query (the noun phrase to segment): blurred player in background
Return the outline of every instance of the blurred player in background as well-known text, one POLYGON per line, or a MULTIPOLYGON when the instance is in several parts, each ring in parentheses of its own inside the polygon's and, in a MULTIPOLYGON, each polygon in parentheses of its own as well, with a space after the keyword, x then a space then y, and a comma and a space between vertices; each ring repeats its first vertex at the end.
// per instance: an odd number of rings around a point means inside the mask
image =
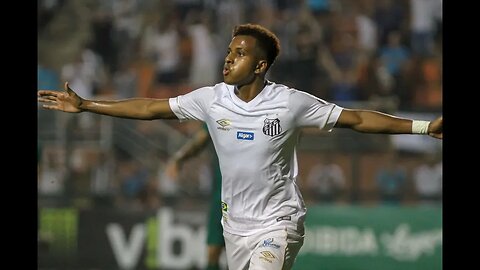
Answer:
POLYGON ((195 134, 193 138, 177 151, 167 163, 166 172, 171 178, 177 180, 178 178, 179 171, 184 162, 190 158, 195 156, 208 146, 210 146, 211 167, 213 175, 211 186, 211 194, 209 206, 209 213, 207 223, 207 270, 220 270, 220 257, 225 246, 225 242, 223 236, 223 231, 221 223, 222 214, 221 205, 221 174, 217 156, 216 155, 212 145, 210 144, 211 140, 208 134, 208 129, 206 125, 202 125, 204 126, 195 134))
POLYGON ((194 90, 186 94, 167 99, 135 98, 120 100, 89 100, 79 97, 65 82, 64 91, 40 90, 38 94, 44 108, 74 113, 88 112, 124 118, 147 120, 160 119, 198 120, 206 123, 218 156, 222 177, 222 222, 228 268, 234 270, 244 269, 286 270, 291 269, 297 255, 304 242, 305 233, 304 226, 306 207, 296 182, 298 172, 296 146, 301 127, 315 127, 329 131, 335 128, 347 128, 364 133, 401 134, 427 134, 440 140, 443 136, 443 121, 441 116, 432 122, 402 118, 376 111, 344 108, 299 90, 267 80, 266 73, 273 64, 280 51, 279 41, 275 34, 260 25, 244 24, 235 27, 225 56, 223 74, 224 82, 194 90))

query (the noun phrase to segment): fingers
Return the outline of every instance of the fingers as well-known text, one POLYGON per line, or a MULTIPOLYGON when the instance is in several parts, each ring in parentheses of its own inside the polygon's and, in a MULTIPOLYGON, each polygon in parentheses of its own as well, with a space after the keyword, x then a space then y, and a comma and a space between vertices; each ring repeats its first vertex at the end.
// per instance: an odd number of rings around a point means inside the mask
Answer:
POLYGON ((46 97, 42 97, 38 98, 38 101, 43 102, 57 102, 56 98, 51 96, 44 96, 46 97))
POLYGON ((430 136, 435 138, 438 139, 443 139, 443 133, 441 132, 439 133, 429 133, 430 136))
POLYGON ((73 93, 73 91, 69 86, 68 82, 69 81, 65 82, 64 87, 64 89, 69 95, 73 93))
MULTIPOLYGON (((63 95, 64 92, 55 90, 40 90, 36 93, 38 93, 38 96, 44 96, 48 95, 55 96, 63 95)), ((68 94, 73 93, 73 91, 69 86, 68 82, 65 82, 64 87, 65 92, 70 93, 68 94)))
POLYGON ((69 96, 64 92, 55 91, 49 90, 39 90, 37 94, 39 98, 46 98, 52 100, 57 100, 65 98, 69 96))
POLYGON ((59 109, 58 105, 47 105, 46 104, 42 105, 43 108, 53 110, 59 110, 59 109))
POLYGON ((38 97, 38 101, 43 102, 48 104, 42 104, 42 108, 52 110, 59 110, 59 105, 56 98, 57 97, 49 96, 38 97))
POLYGON ((60 93, 58 91, 46 90, 39 90, 37 93, 38 96, 56 96, 60 93))
POLYGON ((38 96, 40 96, 36 99, 40 102, 48 103, 42 105, 43 108, 53 110, 59 110, 59 101, 58 99, 59 93, 55 91, 43 90, 42 90, 38 92, 38 96))
POLYGON ((37 96, 47 98, 47 97, 54 98, 59 98, 66 97, 68 96, 64 93, 66 92, 62 92, 50 90, 40 90, 37 92, 37 96))

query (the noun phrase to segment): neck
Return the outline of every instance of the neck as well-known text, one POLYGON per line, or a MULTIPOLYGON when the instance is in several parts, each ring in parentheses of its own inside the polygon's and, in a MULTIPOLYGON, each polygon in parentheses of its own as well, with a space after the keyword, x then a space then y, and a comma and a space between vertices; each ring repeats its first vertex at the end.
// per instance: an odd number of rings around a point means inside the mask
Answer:
POLYGON ((252 83, 243 85, 238 85, 236 90, 235 93, 240 99, 246 102, 248 102, 255 98, 262 90, 264 87, 266 83, 266 81, 264 77, 256 77, 252 83))

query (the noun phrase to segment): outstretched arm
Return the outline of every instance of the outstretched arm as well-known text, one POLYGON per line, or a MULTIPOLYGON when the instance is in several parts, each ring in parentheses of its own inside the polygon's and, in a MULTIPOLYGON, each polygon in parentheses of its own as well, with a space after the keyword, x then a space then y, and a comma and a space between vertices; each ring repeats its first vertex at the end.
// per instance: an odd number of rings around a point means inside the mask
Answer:
POLYGON ((383 113, 377 111, 344 109, 340 115, 335 127, 346 128, 350 128, 356 131, 366 133, 402 134, 427 134, 438 139, 442 139, 443 135, 443 118, 439 117, 433 121, 430 122, 426 121, 419 121, 395 116, 383 113))
POLYGON ((174 179, 177 179, 178 171, 185 161, 199 153, 206 146, 208 142, 209 137, 208 133, 205 129, 201 128, 195 135, 192 139, 191 139, 184 145, 172 156, 168 162, 165 170, 168 175, 174 179))
POLYGON ((168 100, 169 99, 136 98, 121 100, 107 100, 103 101, 97 100, 87 100, 80 97, 69 87, 67 81, 64 86, 64 91, 42 90, 38 91, 38 100, 45 103, 42 108, 73 113, 77 113, 85 111, 100 114, 123 118, 148 120, 159 119, 175 119, 177 118, 171 109, 168 100))

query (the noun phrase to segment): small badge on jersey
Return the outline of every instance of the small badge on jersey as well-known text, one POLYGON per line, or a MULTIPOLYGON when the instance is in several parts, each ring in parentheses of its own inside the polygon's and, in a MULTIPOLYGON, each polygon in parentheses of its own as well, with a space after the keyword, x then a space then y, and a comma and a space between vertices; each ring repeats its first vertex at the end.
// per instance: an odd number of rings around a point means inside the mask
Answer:
POLYGON ((273 243, 274 242, 274 238, 269 238, 265 240, 264 240, 262 245, 260 246, 265 247, 270 247, 276 249, 280 248, 280 245, 273 243))
POLYGON ((254 140, 254 133, 250 132, 238 131, 237 134, 237 139, 242 140, 254 140))
POLYGON ((282 128, 280 125, 280 121, 278 118, 274 119, 272 119, 266 118, 264 121, 263 132, 265 135, 272 136, 272 137, 281 133, 282 132, 282 128))
POLYGON ((266 261, 270 263, 272 263, 276 258, 276 256, 272 253, 269 251, 262 251, 260 252, 261 256, 259 256, 259 259, 266 261))
POLYGON ((221 126, 219 127, 216 128, 218 129, 228 131, 230 130, 229 126, 231 125, 231 121, 227 119, 219 119, 221 120, 217 120, 216 123, 221 126))
POLYGON ((221 205, 222 212, 223 211, 228 212, 228 205, 224 202, 222 200, 221 205))
POLYGON ((228 209, 228 205, 224 202, 222 200, 221 204, 222 214, 222 218, 224 222, 227 222, 228 220, 228 215, 227 217, 228 209))

